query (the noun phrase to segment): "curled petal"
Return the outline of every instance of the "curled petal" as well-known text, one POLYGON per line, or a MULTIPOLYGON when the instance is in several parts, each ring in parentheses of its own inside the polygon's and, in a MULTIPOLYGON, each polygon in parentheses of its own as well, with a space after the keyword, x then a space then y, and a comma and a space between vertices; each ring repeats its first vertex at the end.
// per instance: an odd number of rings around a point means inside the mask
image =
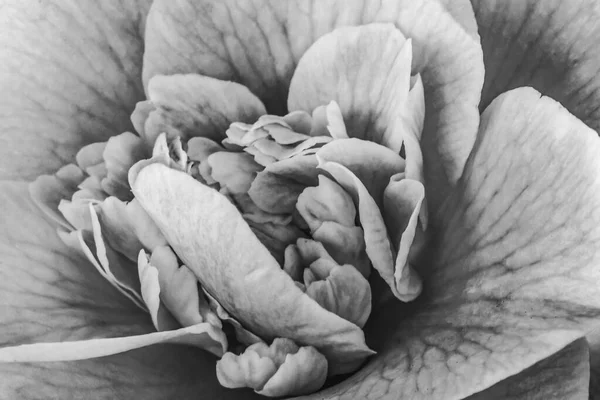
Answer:
POLYGON ((236 339, 244 345, 248 346, 262 341, 262 339, 242 326, 240 322, 229 314, 221 305, 216 298, 212 296, 204 290, 202 291, 208 300, 211 308, 211 312, 214 312, 219 319, 231 325, 235 332, 236 339))
POLYGON ((141 295, 147 307, 155 327, 159 331, 173 330, 181 327, 165 307, 160 300, 161 288, 159 281, 159 272, 157 268, 151 264, 148 257, 142 249, 139 254, 138 263, 138 271, 141 289, 141 295))
POLYGON ((104 159, 103 155, 108 142, 96 142, 83 147, 76 153, 76 164, 89 175, 95 175, 101 178, 105 176, 106 172, 106 168, 104 165, 104 171, 102 171, 100 166, 104 164, 104 159))
POLYGON ((336 183, 323 175, 319 175, 319 186, 306 188, 297 199, 296 208, 309 226, 313 234, 320 227, 323 222, 328 221, 335 222, 345 226, 351 227, 355 226, 356 210, 352 198, 336 183))
POLYGON ((97 214, 94 207, 90 203, 89 208, 92 226, 93 243, 95 250, 95 254, 92 253, 87 245, 84 241, 79 241, 91 262, 95 264, 99 272, 104 275, 111 284, 137 304, 141 298, 140 293, 140 283, 138 277, 136 265, 129 260, 121 255, 105 244, 101 225, 97 214))
MULTIPOLYGON (((134 224, 138 224, 143 221, 133 219, 133 215, 129 212, 135 205, 130 206, 115 197, 111 196, 96 206, 96 210, 103 229, 103 233, 106 240, 110 247, 124 255, 133 261, 137 260, 139 252, 144 247, 137 234, 134 224)), ((142 232, 148 232, 144 229, 137 229, 142 232)))
POLYGON ((89 211, 89 205, 95 203, 87 199, 77 198, 71 201, 62 199, 58 206, 58 210, 71 225, 77 230, 92 230, 92 226, 89 211))
POLYGON ((358 226, 348 227, 335 222, 326 221, 311 235, 314 239, 322 243, 327 251, 338 264, 350 264, 360 271, 365 277, 369 277, 371 270, 371 264, 365 250, 365 238, 364 230, 358 226))
POLYGON ((349 137, 346 128, 343 115, 341 110, 339 106, 336 101, 331 101, 326 107, 326 115, 328 124, 327 129, 330 135, 335 139, 348 139, 349 137))
POLYGON ((410 301, 415 299, 421 291, 422 287, 421 281, 416 272, 409 267, 396 274, 393 250, 390 242, 384 221, 379 208, 362 183, 349 169, 337 163, 328 161, 320 163, 318 167, 331 174, 335 180, 357 200, 359 218, 365 233, 366 252, 370 259, 373 266, 387 283, 396 297, 403 301, 410 301))
POLYGON ((247 348, 244 353, 238 356, 228 352, 217 364, 217 376, 221 384, 228 388, 251 387, 259 394, 270 397, 291 396, 312 393, 320 388, 324 383, 327 376, 327 359, 313 347, 298 347, 292 340, 276 338, 270 347, 263 343, 258 343, 247 348))
POLYGON ((299 282, 302 280, 302 276, 304 267, 302 259, 296 245, 291 244, 286 247, 284 255, 284 260, 283 269, 294 281, 299 282))
POLYGON ((222 151, 225 149, 216 142, 208 138, 204 137, 193 137, 187 141, 187 154, 190 160, 204 162, 211 154, 222 151))
POLYGON ((157 110, 150 112, 144 127, 144 133, 148 143, 154 143, 159 134, 166 132, 170 139, 178 135, 183 140, 198 136, 203 136, 217 141, 225 138, 225 132, 232 122, 253 122, 266 112, 262 102, 245 87, 233 82, 228 82, 201 75, 189 74, 185 75, 155 76, 148 83, 148 97, 157 110))
MULTIPOLYGON (((420 75, 418 75, 415 82, 414 86, 409 93, 408 106, 411 110, 407 114, 402 116, 405 128, 404 145, 406 164, 405 170, 406 178, 414 180, 425 184, 423 165, 423 156, 421 148, 421 133, 423 126, 423 120, 425 112, 425 105, 423 97, 423 84, 420 75)), ((425 230, 428 224, 428 210, 425 198, 421 207, 419 219, 425 230)))
POLYGON ((130 132, 126 132, 119 135, 111 137, 107 143, 103 153, 103 157, 106 166, 107 174, 102 180, 102 188, 109 194, 117 197, 122 200, 130 200, 133 198, 127 179, 129 169, 137 162, 145 158, 148 154, 148 149, 142 139, 130 132))
MULTIPOLYGON (((387 343, 381 353, 343 385, 318 395, 323 398, 363 398, 371 392, 373 385, 364 383, 387 378, 385 385, 396 396, 410 398, 429 397, 433 399, 464 398, 517 374, 549 357, 585 335, 594 343, 598 336, 600 309, 600 292, 598 288, 600 253, 600 179, 598 175, 600 144, 597 133, 570 114, 560 104, 530 88, 522 88, 505 93, 494 101, 484 113, 477 143, 456 188, 437 217, 441 223, 430 247, 433 251, 427 264, 428 296, 423 296, 418 307, 403 314, 401 309, 391 306, 373 326, 386 326, 389 335, 373 330, 374 338, 387 343), (404 315, 395 324, 388 315, 404 315)), ((560 398, 588 398, 588 388, 580 386, 570 393, 557 391, 560 398)), ((551 369, 545 376, 568 378, 551 369)), ((579 354, 579 361, 590 360, 585 352, 579 354)), ((518 394, 524 387, 512 384, 518 394)), ((568 381, 562 388, 569 389, 568 381)))
POLYGON ((49 217, 64 228, 71 230, 73 227, 58 210, 59 203, 62 199, 69 198, 76 192, 79 184, 84 180, 85 176, 82 170, 76 165, 70 164, 61 168, 53 175, 43 175, 37 178, 29 187, 29 192, 35 204, 49 217))
POLYGON ((371 24, 363 26, 339 28, 319 38, 306 52, 300 60, 291 81, 288 102, 288 109, 311 111, 317 107, 333 99, 338 103, 343 119, 338 117, 328 106, 327 113, 330 130, 342 138, 346 132, 342 129, 344 121, 349 131, 348 136, 373 141, 391 148, 397 154, 400 150, 403 138, 403 130, 398 114, 406 105, 410 84, 412 53, 412 44, 393 24, 371 24))
POLYGON ((199 284, 195 275, 184 265, 179 266, 176 256, 170 248, 166 246, 161 246, 154 249, 150 258, 150 263, 155 266, 158 272, 158 280, 162 290, 160 295, 161 299, 165 306, 178 321, 182 326, 189 326, 204 322, 208 322, 217 327, 222 327, 218 318, 212 310, 204 297, 200 292, 199 284))
POLYGON ((364 185, 379 207, 382 206, 383 191, 388 184, 391 176, 404 171, 406 163, 398 154, 385 147, 376 144, 372 142, 353 138, 351 139, 334 141, 322 147, 317 153, 317 157, 322 160, 334 162, 342 165, 353 173, 364 185))
POLYGON ((211 177, 218 182, 222 188, 226 189, 228 194, 243 194, 248 191, 257 173, 263 169, 262 166, 254 162, 253 157, 245 153, 222 152, 214 152, 206 160, 211 169, 211 177))
POLYGON ((215 191, 199 183, 184 173, 172 170, 160 164, 153 164, 141 169, 133 183, 135 196, 159 227, 176 253, 196 275, 206 290, 247 327, 264 338, 287 337, 308 345, 314 345, 327 356, 331 366, 330 373, 342 373, 353 369, 371 353, 364 343, 364 335, 360 328, 323 309, 300 290, 256 238, 237 210, 226 198, 215 191), (282 318, 272 318, 272 314, 286 316, 282 318))
POLYGON ((306 156, 299 156, 277 162, 269 165, 257 175, 250 188, 248 193, 257 206, 265 211, 276 214, 279 213, 291 213, 294 211, 298 198, 307 186, 316 186, 318 183, 318 171, 316 167, 318 163, 315 155, 308 155, 306 156))
POLYGON ((408 292, 412 289, 416 291, 415 296, 419 294, 421 289, 420 282, 411 281, 416 275, 412 270, 414 269, 410 263, 413 255, 420 250, 424 243, 422 227, 417 222, 425 195, 425 190, 421 182, 401 178, 397 180, 393 178, 384 193, 384 212, 388 229, 396 247, 397 252, 394 275, 397 282, 403 282, 405 288, 401 291, 408 292))
POLYGON ((350 265, 341 266, 337 265, 329 272, 327 277, 323 280, 318 280, 311 283, 306 287, 306 293, 318 303, 326 309, 353 323, 362 328, 366 322, 371 312, 371 288, 368 281, 357 269, 350 265))

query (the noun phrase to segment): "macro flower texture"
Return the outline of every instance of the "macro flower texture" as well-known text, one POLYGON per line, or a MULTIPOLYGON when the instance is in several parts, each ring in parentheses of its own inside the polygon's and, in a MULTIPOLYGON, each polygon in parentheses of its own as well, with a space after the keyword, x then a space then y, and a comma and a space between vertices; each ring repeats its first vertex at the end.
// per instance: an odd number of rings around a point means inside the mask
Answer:
POLYGON ((595 1, 473 0, 213 0, 25 1, 7 0, 0 2, 0 175, 0 399, 257 399, 264 398, 416 400, 491 399, 597 399, 600 336, 600 94, 599 6, 595 1))

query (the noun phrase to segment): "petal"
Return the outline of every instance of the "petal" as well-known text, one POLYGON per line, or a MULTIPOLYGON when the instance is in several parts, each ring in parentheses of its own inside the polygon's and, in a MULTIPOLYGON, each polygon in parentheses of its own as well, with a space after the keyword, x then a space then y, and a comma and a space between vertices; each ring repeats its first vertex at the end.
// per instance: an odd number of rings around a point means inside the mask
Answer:
POLYGON ((275 374, 269 379, 261 390, 256 393, 270 397, 278 397, 286 395, 298 395, 312 393, 322 387, 326 380, 328 367, 326 358, 313 347, 301 347, 296 354, 287 356, 285 361, 279 368, 275 374))
POLYGON ((327 172, 347 191, 354 197, 357 206, 360 223, 364 230, 365 250, 373 266, 389 286, 396 297, 402 301, 412 301, 420 294, 422 287, 420 278, 409 264, 398 270, 394 260, 394 253, 380 209, 363 184, 349 169, 340 164, 330 161, 319 162, 319 167, 327 172))
POLYGON ((2 6, 0 29, 3 33, 0 48, 0 89, 3 94, 0 104, 3 117, 0 127, 4 133, 0 145, 0 176, 10 179, 31 179, 43 173, 52 172, 73 159, 76 152, 84 144, 106 139, 110 136, 130 129, 129 114, 137 101, 143 97, 140 75, 143 46, 141 35, 141 25, 151 1, 124 1, 117 4, 99 3, 87 0, 68 3, 53 1, 30 5, 17 1, 8 1, 2 6))
POLYGON ((98 217, 103 228, 104 236, 108 245, 116 251, 124 255, 132 261, 136 261, 140 250, 144 248, 136 233, 135 227, 133 225, 131 216, 128 210, 132 207, 112 196, 97 205, 96 210, 98 217))
POLYGON ((85 175, 77 165, 70 164, 61 168, 53 175, 43 175, 38 177, 29 187, 29 193, 33 201, 43 212, 55 222, 59 224, 64 228, 69 230, 73 227, 58 210, 59 205, 61 200, 70 198, 84 179, 85 175))
POLYGON ((507 90, 522 86, 532 86, 542 93, 555 99, 565 106, 568 110, 595 130, 600 130, 600 81, 598 77, 600 61, 600 53, 595 45, 600 37, 600 28, 596 22, 600 14, 600 7, 595 1, 581 0, 567 4, 557 0, 542 3, 532 0, 517 2, 505 2, 493 0, 473 1, 480 32, 486 67, 486 77, 480 108, 484 108, 499 94, 507 90))
POLYGON ((411 281, 416 275, 410 271, 414 268, 414 257, 425 246, 423 229, 418 223, 418 219, 426 191, 421 182, 403 178, 397 181, 393 178, 384 193, 384 213, 387 226, 397 251, 395 263, 395 276, 397 280, 404 283, 406 287, 403 291, 408 292, 412 289, 420 292, 421 288, 420 282, 411 281))
POLYGON ((307 186, 316 186, 318 182, 317 158, 313 155, 299 156, 276 162, 267 166, 265 169, 258 174, 252 184, 248 193, 256 205, 264 211, 274 213, 290 213, 294 211, 298 198, 307 186))
POLYGON ((217 364, 217 375, 221 383, 226 387, 234 388, 243 387, 252 387, 259 394, 270 397, 277 397, 293 395, 299 395, 316 391, 323 385, 327 376, 327 361, 324 356, 312 347, 299 347, 288 339, 276 338, 269 347, 264 343, 258 343, 249 347, 240 356, 228 352, 217 364))
POLYGON ((398 154, 383 146, 378 145, 372 142, 353 138, 345 140, 336 140, 324 146, 317 153, 317 157, 325 161, 331 161, 342 165, 353 173, 365 186, 370 194, 375 200, 379 208, 383 205, 382 201, 384 189, 388 184, 391 176, 404 171, 405 166, 405 162, 398 154))
POLYGON ((174 318, 161 302, 160 298, 161 290, 161 286, 159 282, 159 272, 157 268, 151 264, 149 258, 143 250, 140 250, 138 261, 138 270, 141 289, 141 295, 147 307, 155 327, 159 331, 163 331, 174 330, 181 327, 179 323, 174 318))
POLYGON ((589 350, 585 339, 579 339, 556 353, 521 372, 483 391, 468 397, 464 400, 546 400, 577 399, 588 399, 588 391, 590 371, 589 350))
POLYGON ((413 49, 413 74, 420 73, 424 83, 427 116, 423 137, 425 153, 427 192, 435 209, 461 174, 476 137, 479 117, 478 107, 484 75, 482 51, 473 27, 469 6, 463 1, 457 3, 444 1, 445 7, 436 0, 386 0, 374 2, 366 0, 332 0, 301 2, 282 2, 275 0, 245 2, 213 0, 194 1, 186 0, 159 0, 154 2, 149 16, 144 59, 144 78, 146 82, 154 75, 176 73, 198 73, 244 84, 263 101, 270 113, 284 115, 289 85, 295 68, 303 54, 321 36, 340 26, 352 26, 377 22, 393 23, 407 38, 411 38, 413 49), (454 20, 453 16, 468 27, 468 32, 454 20))
POLYGON ((132 195, 128 184, 127 177, 129 169, 137 162, 149 156, 149 150, 142 140, 137 136, 130 132, 125 132, 109 139, 106 145, 103 153, 107 174, 102 180, 102 188, 109 194, 125 201, 132 199, 132 195))
MULTIPOLYGON (((0 203, 4 209, 0 216, 0 252, 3 262, 0 268, 0 347, 41 341, 46 342, 142 334, 153 330, 150 319, 104 280, 84 258, 66 248, 56 236, 55 225, 49 223, 28 197, 27 185, 15 183, 0 183, 0 203)), ((179 398, 197 398, 197 393, 202 392, 213 398, 227 398, 232 394, 220 387, 214 374, 214 358, 199 350, 173 346, 161 346, 95 360, 45 364, 0 364, 0 392, 7 398, 16 399, 65 398, 131 398, 138 396, 150 399, 179 398)))
POLYGON ((456 21, 460 23, 464 30, 476 39, 479 40, 477 22, 475 18, 473 7, 469 1, 458 0, 438 0, 452 16, 456 21))
MULTIPOLYGON (((203 323, 170 331, 156 332, 140 335, 113 338, 91 339, 79 341, 27 344, 11 347, 0 348, 0 363, 15 362, 40 362, 73 361, 107 356, 162 343, 171 343, 195 345, 204 349, 210 344, 216 342, 215 338, 224 333, 217 331, 214 326, 208 323, 203 323)), ((225 348, 220 349, 213 346, 212 351, 216 354, 224 352, 225 348)))
POLYGON ((364 343, 363 332, 356 326, 324 310, 297 288, 293 282, 256 238, 235 207, 223 196, 183 173, 172 170, 160 164, 152 164, 141 170, 133 184, 134 193, 145 209, 157 224, 178 256, 194 272, 205 289, 212 295, 243 324, 255 333, 266 338, 285 337, 310 345, 315 344, 330 360, 334 372, 348 371, 349 366, 354 367, 371 352, 364 343), (198 201, 202 201, 202 206, 198 208, 198 201), (280 314, 283 318, 271 318, 280 314))
POLYGON ((506 93, 494 101, 483 115, 479 140, 459 185, 446 204, 442 227, 432 248, 437 250, 428 261, 427 287, 418 309, 408 310, 392 306, 378 315, 383 319, 373 321, 371 333, 385 346, 377 357, 342 386, 320 394, 320 399, 336 394, 337 398, 361 398, 378 384, 380 396, 438 399, 460 399, 491 386, 552 355, 586 333, 599 328, 600 302, 598 283, 600 200, 600 180, 598 176, 600 143, 596 133, 554 101, 529 88, 523 88, 506 93), (391 328, 390 311, 398 315, 396 328, 391 328))
POLYGON ((251 345, 255 343, 262 342, 262 339, 243 327, 240 323, 227 312, 214 297, 204 290, 203 292, 207 298, 211 308, 216 314, 220 320, 226 322, 232 326, 234 330, 236 338, 240 343, 247 346, 251 345))
POLYGON ((222 151, 213 153, 207 158, 207 162, 211 168, 211 175, 229 194, 244 194, 248 191, 257 173, 265 168, 254 162, 253 157, 246 153, 240 153, 226 152, 222 151))
MULTIPOLYGON (((410 87, 412 45, 393 24, 371 24, 366 26, 340 28, 319 38, 300 59, 290 84, 288 103, 288 110, 303 110, 309 112, 321 105, 334 101, 339 104, 343 120, 348 127, 350 137, 373 141, 389 147, 398 154, 400 150, 404 133, 398 114, 405 108, 410 87)), ((328 106, 327 112, 329 121, 330 110, 328 106)))
POLYGON ((335 266, 328 275, 325 280, 319 280, 307 285, 306 292, 309 296, 326 309, 353 323, 362 328, 366 322, 371 312, 371 289, 369 283, 357 269, 349 265, 335 266))
POLYGON ((267 112, 262 103, 245 87, 236 83, 223 81, 205 76, 192 74, 186 75, 156 76, 149 81, 147 92, 149 99, 157 109, 150 112, 144 126, 144 135, 148 142, 152 145, 160 133, 166 132, 170 138, 174 136, 179 136, 184 140, 197 136, 205 137, 215 140, 222 140, 225 136, 225 132, 232 122, 245 122, 252 123, 267 112))

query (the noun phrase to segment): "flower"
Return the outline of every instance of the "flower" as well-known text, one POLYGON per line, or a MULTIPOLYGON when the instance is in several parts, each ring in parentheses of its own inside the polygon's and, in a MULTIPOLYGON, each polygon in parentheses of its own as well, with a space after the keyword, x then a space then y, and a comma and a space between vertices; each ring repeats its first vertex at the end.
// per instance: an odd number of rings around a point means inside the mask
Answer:
MULTIPOLYGON (((422 143, 427 202, 430 212, 430 227, 434 234, 421 271, 425 292, 409 306, 394 301, 376 310, 366 328, 379 354, 348 380, 323 392, 322 396, 360 397, 368 391, 374 396, 405 394, 425 398, 460 398, 493 385, 492 392, 527 391, 519 379, 544 379, 544 371, 560 369, 542 396, 560 388, 560 398, 587 392, 588 343, 578 339, 595 327, 596 298, 595 289, 595 147, 598 142, 592 131, 551 100, 525 88, 503 94, 489 106, 478 123, 478 109, 483 73, 473 20, 465 9, 448 2, 446 11, 436 2, 392 2, 355 11, 345 3, 340 25, 389 20, 414 41, 415 56, 414 70, 421 72, 425 83, 426 117, 422 143), (472 152, 471 148, 479 125, 478 139, 472 152)), ((5 244, 19 243, 8 251, 11 269, 4 266, 7 312, 6 344, 112 336, 148 332, 146 316, 129 306, 126 298, 83 268, 71 268, 74 262, 89 267, 82 258, 64 249, 52 233, 56 226, 43 222, 26 197, 25 183, 5 183, 3 193, 6 209, 28 211, 8 214, 5 244), (48 318, 40 318, 40 309, 64 328, 48 330, 48 318), (47 262, 65 265, 61 269, 44 267, 47 262), (51 252, 39 244, 52 242, 51 252), (29 338, 19 337, 18 331, 28 332, 29 338), (16 240, 25 232, 28 241, 16 240)), ((196 10, 187 3, 155 2, 146 24, 145 81, 158 74, 199 72, 240 81, 261 97, 268 109, 276 112, 294 64, 315 39, 298 33, 308 31, 305 16, 324 14, 318 10, 295 9, 299 2, 254 10, 236 8, 234 3, 196 10), (271 54, 271 58, 240 58, 240 42, 252 47, 249 54, 271 54), (291 24, 271 25, 268 21, 289 21, 281 16, 289 11, 291 24), (297 38, 286 48, 277 38, 297 38), (260 26, 273 29, 259 41, 260 26), (252 66, 261 59, 266 65, 252 66)), ((97 48, 86 43, 83 59, 90 63, 105 61, 111 66, 101 69, 97 89, 94 81, 43 80, 44 85, 58 85, 60 96, 81 100, 77 107, 65 108, 59 100, 51 105, 42 86, 26 91, 39 76, 9 84, 18 90, 10 103, 15 116, 6 123, 19 128, 20 150, 11 147, 5 159, 9 178, 32 178, 46 168, 56 169, 84 143, 92 141, 89 131, 108 136, 125 130, 125 115, 119 117, 110 103, 123 103, 123 115, 141 95, 137 81, 118 80, 120 67, 135 75, 141 65, 121 39, 106 34, 123 19, 139 18, 139 11, 126 10, 97 28, 89 32, 100 40, 97 48), (39 144, 49 139, 53 128, 65 133, 52 158, 39 144), (109 44, 114 58, 94 58, 109 44), (25 101, 24 93, 40 96, 35 102, 25 101)), ((125 397, 137 388, 157 397, 199 393, 198 387, 168 385, 172 382, 191 382, 220 397, 241 395, 218 391, 213 379, 198 379, 194 371, 209 371, 215 363, 196 353, 163 347, 153 351, 137 351, 115 358, 71 364, 2 365, 11 377, 9 389, 19 388, 19 396, 36 397, 42 381, 60 397, 76 396, 83 387, 116 390, 125 397), (135 381, 119 372, 137 364, 135 381), (169 371, 167 375, 153 375, 153 371, 169 371), (190 357, 191 368, 180 355, 190 357)), ((595 97, 593 82, 580 91, 566 90, 584 83, 596 59, 578 48, 562 53, 566 43, 575 42, 578 32, 561 35, 551 30, 536 51, 555 55, 550 70, 567 72, 565 78, 550 88, 544 85, 557 74, 543 71, 526 81, 531 64, 525 59, 522 75, 504 85, 502 76, 485 84, 483 107, 503 89, 527 82, 555 97, 593 128, 595 110, 586 99, 595 97)), ((553 23, 561 13, 548 13, 542 5, 495 5, 501 12, 483 2, 476 12, 484 33, 514 29, 514 25, 486 23, 497 17, 516 15, 534 16, 517 43, 526 43, 537 29, 540 14, 553 23)), ((497 46, 485 46, 498 36, 483 36, 484 56, 493 60, 501 54, 497 46)), ((330 30, 325 20, 314 20, 312 32, 318 37, 330 30)), ((49 21, 56 24, 68 15, 54 8, 49 21)), ((46 63, 43 68, 64 71, 71 66, 46 63)), ((3 68, 26 65, 16 57, 3 68)), ((336 16, 336 3, 322 6, 336 16)), ((86 11, 95 18, 111 11, 86 11)), ((586 336, 593 355, 594 334, 586 336)), ((20 6, 6 7, 8 14, 20 6)))

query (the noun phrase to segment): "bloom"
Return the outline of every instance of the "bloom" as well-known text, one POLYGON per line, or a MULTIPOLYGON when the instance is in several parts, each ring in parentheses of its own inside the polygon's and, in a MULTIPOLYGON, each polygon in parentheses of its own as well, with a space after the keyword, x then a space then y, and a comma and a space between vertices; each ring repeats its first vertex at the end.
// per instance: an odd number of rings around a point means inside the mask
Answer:
MULTIPOLYGON (((381 365, 386 376, 400 377, 405 380, 403 388, 411 390, 410 379, 420 375, 421 390, 427 391, 427 372, 435 369, 442 355, 434 350, 441 348, 453 356, 457 353, 453 347, 443 347, 454 343, 466 334, 470 343, 481 344, 482 338, 499 340, 486 343, 496 351, 496 358, 490 358, 506 368, 488 366, 477 387, 481 388, 511 374, 557 350, 564 343, 577 336, 571 328, 584 328, 594 306, 593 291, 581 282, 580 277, 590 277, 594 255, 589 250, 594 240, 593 229, 575 245, 571 246, 572 235, 567 235, 568 227, 573 227, 588 214, 593 221, 593 213, 584 214, 595 202, 593 191, 595 181, 588 171, 593 170, 593 157, 589 156, 595 145, 589 133, 574 134, 576 141, 574 146, 571 137, 566 147, 566 136, 547 129, 547 135, 543 136, 545 124, 552 122, 568 131, 585 131, 585 127, 577 122, 546 98, 539 99, 533 92, 517 91, 506 95, 492 106, 484 116, 481 128, 481 138, 461 180, 446 203, 446 210, 455 208, 438 222, 438 232, 453 232, 440 235, 436 252, 426 274, 426 282, 431 282, 430 289, 439 298, 427 307, 417 307, 398 323, 402 323, 394 333, 379 332, 385 339, 381 357, 377 358, 357 375, 346 383, 347 389, 339 388, 335 390, 364 390, 376 376, 381 365), (555 171, 558 177, 570 172, 580 178, 574 180, 570 192, 580 194, 579 202, 553 203, 544 193, 566 193, 564 182, 559 180, 548 182, 539 171, 555 171), (550 265, 556 267, 551 261, 561 260, 562 269, 552 269, 555 273, 569 271, 567 283, 578 289, 579 293, 585 292, 587 299, 582 303, 580 298, 575 299, 564 293, 556 293, 558 278, 547 278, 543 267, 550 265), (557 210, 556 215, 567 215, 572 217, 564 222, 558 218, 554 221, 562 230, 553 230, 551 225, 547 226, 548 232, 542 229, 543 214, 533 204, 529 207, 531 196, 548 200, 548 209, 557 210), (535 240, 520 240, 518 235, 509 235, 513 232, 523 232, 519 229, 507 230, 508 235, 502 235, 503 227, 520 226, 513 223, 515 214, 519 216, 520 224, 540 227, 539 232, 550 233, 535 240), (525 135, 520 149, 516 149, 493 132, 508 132, 504 139, 519 138, 517 128, 523 126, 525 134, 532 131, 525 129, 533 124, 532 120, 537 123, 535 132, 525 135), (418 354, 424 354, 427 367, 418 371, 403 370, 402 364, 395 361, 403 359, 403 354, 413 360, 419 360, 418 354), (537 146, 547 144, 548 151, 557 156, 551 164, 536 152, 532 150, 530 138, 538 139, 537 146), (540 257, 543 261, 538 263, 530 259, 530 264, 541 268, 515 268, 527 265, 527 256, 532 257, 542 254, 540 248, 551 248, 558 251, 547 257, 540 257), (548 107, 556 119, 549 122, 539 118, 524 117, 524 110, 537 110, 530 115, 547 115, 541 112, 548 107), (519 188, 527 195, 520 197, 519 208, 509 208, 511 195, 519 188), (492 214, 486 214, 491 209, 506 209, 505 220, 495 221, 492 214), (469 204, 481 205, 481 197, 487 194, 490 201, 495 199, 494 207, 470 207, 469 204), (518 248, 508 246, 517 243, 534 243, 536 251, 529 250, 520 252, 518 248), (544 315, 558 316, 561 312, 569 314, 569 322, 556 318, 550 322, 544 319, 544 315), (481 174, 495 160, 506 168, 493 169, 494 174, 481 174), (518 355, 527 354, 517 362, 500 349, 514 350, 518 355), (502 114, 515 116, 512 126, 502 126, 505 119, 497 116, 502 114), (513 249, 513 258, 503 258, 502 250, 513 249), (518 290, 517 279, 529 282, 528 286, 518 290), (525 159, 535 160, 527 168, 520 162, 525 159), (464 238, 464 243, 454 246, 453 238, 464 238), (539 346, 543 338, 555 348, 539 346), (528 310, 525 321, 516 310, 528 310), (435 282, 454 283, 446 288, 440 287, 435 282), (504 201, 499 200, 501 196, 494 197, 497 188, 499 193, 505 193, 504 201), (495 174, 499 170, 507 173, 500 180, 495 174), (508 330, 498 329, 507 325, 518 328, 508 330), (363 383, 351 389, 351 385, 361 379, 363 383), (409 353, 410 349, 423 349, 423 352, 409 353), (419 338, 411 336, 411 332, 421 332, 419 338), (523 176, 530 177, 521 181, 514 178, 523 176), (501 274, 508 269, 516 274, 501 274), (563 150, 568 147, 576 157, 563 150), (531 340, 522 342, 521 334, 531 340), (544 284, 535 286, 536 278, 544 284), (551 170, 558 165, 566 169, 551 170), (483 329, 473 331, 468 328, 478 327, 483 329), (482 244, 487 244, 493 247, 477 247, 482 244), (496 231, 483 228, 487 227, 496 227, 496 231), (498 351, 508 358, 498 357, 498 351), (509 242, 497 240, 508 237, 509 242), (541 340, 535 346, 534 338, 541 340), (507 359, 512 359, 513 363, 506 363, 507 359), (539 185, 528 185, 534 181, 539 185), (500 279, 492 281, 491 276, 500 279), (551 333, 557 336, 543 336, 551 333), (485 317, 485 322, 477 318, 485 317), (574 165, 572 159, 578 159, 574 165), (529 192, 523 188, 532 188, 529 192), (448 319, 448 314, 455 317, 448 319), (480 266, 490 266, 485 269, 480 266), (509 338, 515 340, 504 341, 509 338)), ((443 102, 428 105, 433 117, 426 124, 425 132, 441 132, 441 141, 425 134, 424 156, 426 164, 431 166, 429 183, 445 177, 435 174, 436 168, 440 171, 446 171, 450 178, 446 186, 453 186, 455 180, 461 173, 462 165, 470 149, 469 141, 475 137, 473 127, 477 126, 476 106, 478 102, 479 90, 477 82, 469 82, 472 86, 470 91, 455 83, 461 96, 456 96, 458 104, 451 108, 440 106, 443 102), (434 159, 428 151, 438 153, 442 166, 436 166, 426 161, 434 159), (456 118, 455 126, 463 126, 463 130, 451 129, 451 121, 445 119, 450 115, 456 118), (473 136, 461 139, 457 132, 470 132, 473 136), (426 143, 436 143, 429 147, 426 143), (454 142, 456 149, 451 149, 454 142)), ((459 65, 462 58, 452 64, 451 57, 444 60, 449 66, 447 71, 437 71, 433 66, 450 52, 440 52, 424 69, 424 76, 429 76, 426 87, 435 94, 438 86, 439 99, 444 99, 443 94, 451 93, 452 85, 435 85, 444 81, 452 82, 451 72, 457 71, 451 66, 459 65)), ((265 94, 267 99, 271 96, 276 97, 277 91, 261 90, 258 77, 243 78, 256 83, 252 91, 265 94)), ((432 207, 436 207, 436 190, 444 193, 444 184, 438 182, 431 185, 430 195, 432 207)), ((152 69, 152 53, 160 58, 166 55, 165 48, 153 53, 150 44, 146 54, 148 69, 152 69)), ((423 9, 412 9, 413 13, 429 11, 442 10, 436 3, 428 3, 423 9)), ((149 27, 153 19, 158 26, 163 22, 160 17, 170 13, 164 12, 155 12, 148 21, 149 27)), ((445 394, 459 396, 464 387, 457 384, 453 389, 446 388, 445 394)), ((423 43, 423 39, 417 40, 422 32, 410 32, 410 26, 407 36, 415 36, 414 41, 423 43)), ((475 349, 471 348, 465 357, 469 360, 474 360, 475 349)), ((409 19, 411 8, 407 5, 402 14, 404 18, 409 19)), ((465 64, 464 71, 474 64, 476 58, 465 64)), ((192 65, 210 68, 194 61, 192 65)), ((401 29, 405 23, 401 18, 398 23, 401 29)), ((431 388, 441 388, 434 381, 431 388)), ((420 301, 428 303, 429 295, 420 301)), ((461 52, 462 57, 467 57, 468 52, 461 52)), ((417 30, 426 25, 416 24, 417 30)), ((164 57, 173 61, 178 57, 164 57)), ((266 84, 277 85, 267 79, 266 84)), ((387 309, 382 315, 391 315, 387 309)), ((393 384, 402 383, 394 378, 393 384)), ((466 35, 460 36, 468 43, 466 35)), ((444 194, 438 194, 438 198, 444 198, 444 194)), ((286 65, 278 62, 273 65, 286 65)), ((147 39, 152 43, 150 34, 147 39)), ((433 54, 423 50, 424 54, 433 54)), ((388 390, 382 386, 381 391, 388 390)), ((219 12, 218 8, 211 11, 219 12)), ((447 16, 445 21, 451 21, 447 16)), ((272 103, 278 103, 275 98, 272 103)), ((441 30, 449 28, 444 26, 441 30)))

